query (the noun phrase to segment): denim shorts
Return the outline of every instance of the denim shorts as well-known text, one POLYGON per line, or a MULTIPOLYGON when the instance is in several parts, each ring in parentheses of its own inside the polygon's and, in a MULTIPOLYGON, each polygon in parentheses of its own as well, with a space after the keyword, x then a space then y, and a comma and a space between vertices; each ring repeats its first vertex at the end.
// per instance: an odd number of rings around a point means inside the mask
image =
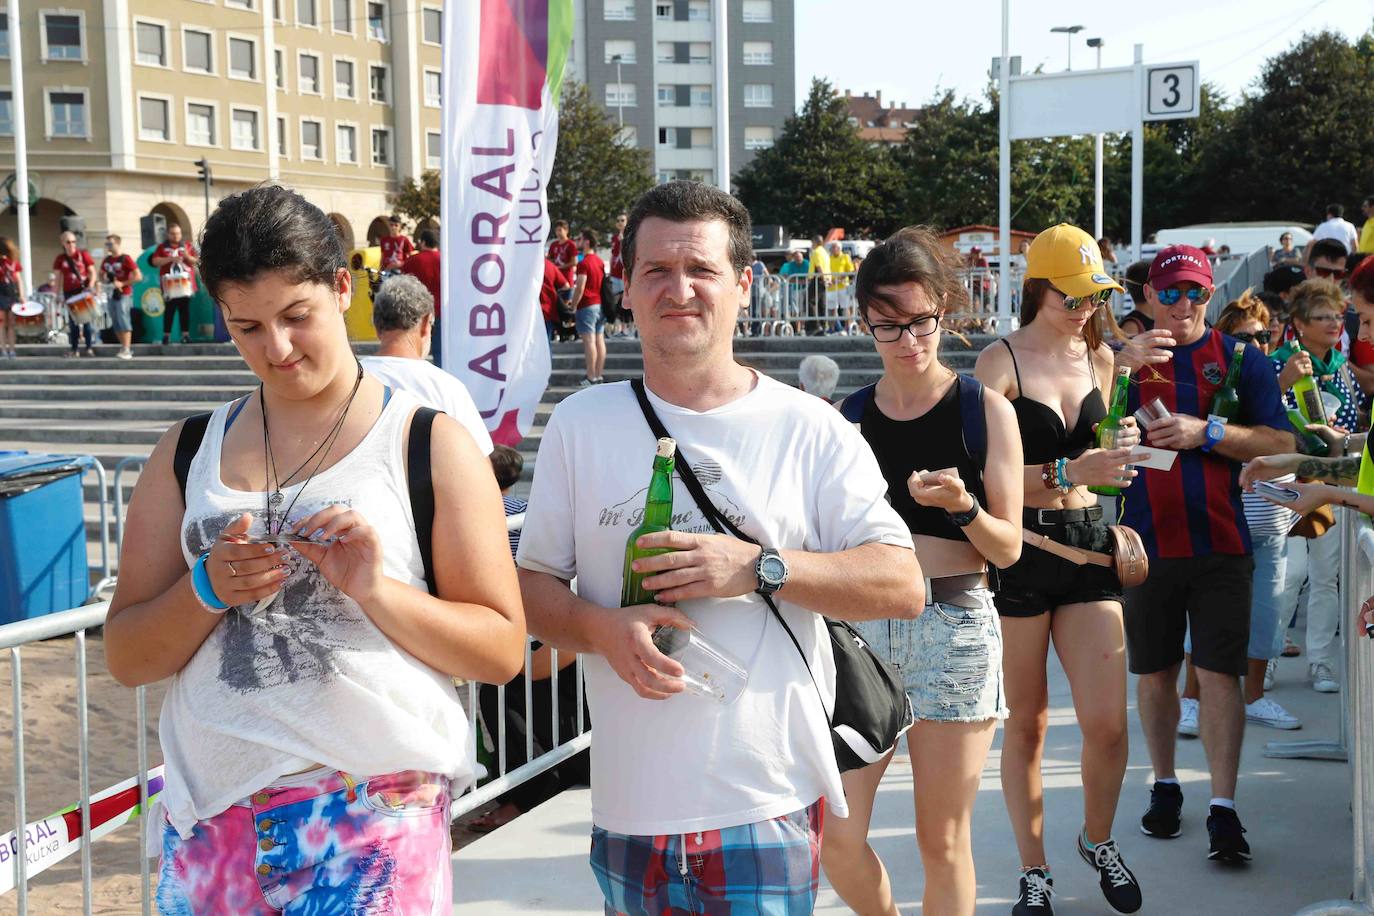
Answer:
POLYGON ((990 590, 978 589, 968 593, 979 605, 970 609, 942 603, 930 603, 915 620, 887 619, 852 623, 879 657, 898 667, 917 719, 929 721, 974 722, 1005 718, 1008 714, 1003 687, 1001 625, 990 590))
POLYGON ((576 310, 575 328, 578 334, 599 334, 604 332, 605 319, 601 304, 591 306, 581 307, 576 310))
POLYGON ((111 296, 107 301, 106 306, 110 317, 112 330, 119 332, 132 331, 130 296, 111 296))

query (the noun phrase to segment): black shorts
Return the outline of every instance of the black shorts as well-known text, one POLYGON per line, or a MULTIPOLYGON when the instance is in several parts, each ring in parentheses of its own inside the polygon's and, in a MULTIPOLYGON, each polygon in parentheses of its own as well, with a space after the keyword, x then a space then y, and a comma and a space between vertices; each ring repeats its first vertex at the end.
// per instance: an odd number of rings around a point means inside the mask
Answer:
POLYGON ((1130 672, 1143 675, 1167 670, 1182 661, 1185 633, 1191 630, 1193 662, 1197 667, 1219 673, 1240 676, 1246 674, 1254 564, 1252 555, 1212 555, 1173 559, 1151 559, 1149 577, 1144 584, 1126 591, 1124 619, 1130 672))
MULTIPOLYGON (((1102 601, 1122 602, 1122 587, 1113 569, 1092 564, 1079 565, 1026 544, 1017 563, 999 572, 994 604, 1000 615, 1006 617, 1034 617, 1066 605, 1102 601)), ((1101 553, 1113 553, 1111 537, 1103 520, 1101 506, 1084 509, 1056 510, 1025 509, 1023 520, 1024 527, 1064 544, 1101 553)))

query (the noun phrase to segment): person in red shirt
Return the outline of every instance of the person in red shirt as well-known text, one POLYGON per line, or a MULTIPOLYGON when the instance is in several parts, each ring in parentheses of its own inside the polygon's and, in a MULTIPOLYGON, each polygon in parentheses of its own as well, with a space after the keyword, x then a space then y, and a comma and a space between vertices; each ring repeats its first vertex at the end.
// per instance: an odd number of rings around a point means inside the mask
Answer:
POLYGON ((632 318, 632 313, 623 307, 624 273, 623 257, 621 252, 624 231, 628 221, 628 215, 622 212, 616 217, 615 228, 610 241, 611 246, 609 272, 611 277, 611 286, 616 298, 616 309, 610 336, 619 337, 628 336, 628 325, 632 318))
MULTIPOLYGON (((89 252, 79 249, 76 236, 70 232, 63 232, 60 237, 63 250, 53 261, 53 270, 59 274, 64 300, 83 291, 93 291, 97 278, 94 261, 89 252)), ((80 335, 84 334, 86 344, 84 353, 88 356, 94 356, 94 326, 89 320, 78 323, 68 311, 68 333, 71 350, 66 356, 73 357, 80 355, 79 344, 80 335)))
POLYGON ((402 222, 399 216, 393 215, 388 221, 392 233, 377 240, 381 251, 381 266, 383 271, 400 269, 415 254, 415 249, 410 238, 402 234, 402 222))
POLYGON ((167 284, 163 282, 165 309, 163 325, 163 346, 170 344, 174 318, 180 315, 181 343, 190 343, 190 301, 197 288, 196 269, 199 259, 196 249, 188 242, 183 242, 181 225, 173 223, 167 227, 166 240, 156 248, 150 260, 152 266, 159 268, 160 278, 166 278, 173 270, 175 264, 189 274, 189 291, 186 295, 166 296, 167 284))
POLYGON ((554 223, 555 240, 550 243, 547 256, 563 273, 565 278, 570 286, 575 282, 575 268, 577 261, 578 246, 569 236, 569 227, 567 221, 559 220, 554 223))
POLYGON ((604 334, 605 318, 601 303, 601 288, 606 270, 605 264, 596 253, 597 237, 593 230, 584 229, 580 236, 583 257, 576 265, 572 302, 576 317, 576 330, 583 344, 587 375, 580 384, 584 387, 602 382, 606 355, 604 334))
POLYGON ((559 323, 558 305, 563 291, 571 288, 563 274, 555 264, 546 257, 543 263, 543 276, 539 296, 539 301, 549 341, 551 345, 559 323))
POLYGON ((23 286, 19 275, 22 269, 15 248, 8 238, 0 236, 0 358, 13 358, 17 357, 16 344, 16 319, 11 309, 16 304, 24 301, 23 286))
POLYGON ((111 326, 121 346, 116 356, 121 359, 132 359, 131 340, 132 333, 131 308, 133 285, 144 278, 133 257, 121 251, 121 237, 115 233, 106 236, 105 247, 107 253, 100 266, 101 279, 111 288, 107 301, 107 308, 111 321, 111 326))
MULTIPOLYGON (((441 330, 441 258, 439 250, 439 237, 437 231, 432 229, 424 229, 419 234, 420 249, 412 255, 408 255, 400 269, 402 273, 414 276, 421 281, 433 296, 434 308, 431 353, 435 364, 441 366, 442 337, 441 330)), ((410 239, 405 239, 408 245, 410 239)))

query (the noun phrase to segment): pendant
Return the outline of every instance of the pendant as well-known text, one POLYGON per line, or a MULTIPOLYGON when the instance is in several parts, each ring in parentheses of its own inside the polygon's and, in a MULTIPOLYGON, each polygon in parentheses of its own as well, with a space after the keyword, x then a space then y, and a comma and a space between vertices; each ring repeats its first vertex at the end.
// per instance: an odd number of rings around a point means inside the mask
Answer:
POLYGON ((269 496, 269 503, 272 509, 276 509, 280 507, 285 498, 283 493, 279 491, 276 491, 269 496))

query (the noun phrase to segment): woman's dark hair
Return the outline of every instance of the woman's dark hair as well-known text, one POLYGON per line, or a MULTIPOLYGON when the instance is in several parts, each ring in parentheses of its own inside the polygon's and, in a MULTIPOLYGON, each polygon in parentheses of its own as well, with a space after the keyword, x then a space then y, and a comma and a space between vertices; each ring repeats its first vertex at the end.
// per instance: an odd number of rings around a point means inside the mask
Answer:
POLYGON ((284 272, 294 283, 316 283, 334 289, 338 270, 348 267, 344 247, 334 225, 324 212, 299 194, 274 184, 245 190, 222 200, 201 232, 199 271, 207 291, 217 302, 225 284, 248 282, 261 275, 276 271, 284 272))
POLYGON ((503 491, 514 485, 520 479, 524 463, 522 455, 515 449, 502 445, 495 445, 489 457, 500 489, 503 491))
POLYGON ((749 213, 738 199, 712 186, 690 180, 675 180, 656 186, 644 194, 632 205, 622 242, 622 260, 626 278, 631 278, 635 259, 637 232, 644 219, 655 217, 678 223, 720 220, 725 223, 729 231, 729 257, 736 274, 740 274, 752 261, 752 231, 749 213))
POLYGON ((934 231, 924 225, 902 228, 874 247, 859 267, 855 282, 855 294, 861 317, 869 324, 869 310, 877 304, 899 312, 896 304, 879 288, 917 283, 940 313, 961 312, 968 301, 967 291, 958 273, 959 264, 953 252, 943 246, 934 231))

